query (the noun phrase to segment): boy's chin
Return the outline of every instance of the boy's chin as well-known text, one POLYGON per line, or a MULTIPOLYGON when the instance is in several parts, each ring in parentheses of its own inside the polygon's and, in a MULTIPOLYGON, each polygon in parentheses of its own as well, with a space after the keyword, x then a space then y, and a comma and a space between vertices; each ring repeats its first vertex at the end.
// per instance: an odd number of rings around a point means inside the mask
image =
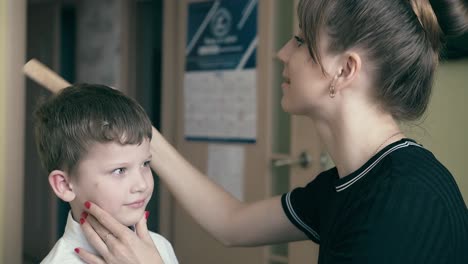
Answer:
POLYGON ((116 217, 116 220, 121 223, 121 224, 129 227, 132 226, 136 225, 140 220, 143 216, 143 214, 139 215, 127 215, 119 217, 116 217))

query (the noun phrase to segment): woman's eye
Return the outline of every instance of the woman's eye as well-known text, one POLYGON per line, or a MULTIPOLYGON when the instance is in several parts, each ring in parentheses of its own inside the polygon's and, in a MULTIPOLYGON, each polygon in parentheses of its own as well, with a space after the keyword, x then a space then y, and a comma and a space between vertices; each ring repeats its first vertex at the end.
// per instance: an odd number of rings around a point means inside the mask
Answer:
POLYGON ((144 161, 143 167, 149 167, 150 165, 150 161, 146 161, 145 163, 144 161))
POLYGON ((305 43, 304 39, 296 35, 295 34, 294 38, 297 43, 298 48, 299 47, 301 46, 305 43))

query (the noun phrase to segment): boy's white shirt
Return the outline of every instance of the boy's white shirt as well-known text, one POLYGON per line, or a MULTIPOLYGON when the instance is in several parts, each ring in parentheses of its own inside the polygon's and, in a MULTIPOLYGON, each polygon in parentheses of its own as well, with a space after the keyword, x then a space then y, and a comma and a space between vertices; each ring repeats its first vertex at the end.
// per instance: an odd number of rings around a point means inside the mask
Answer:
MULTIPOLYGON (((93 254, 97 254, 96 250, 90 245, 81 229, 80 224, 73 220, 70 212, 69 212, 64 234, 56 243, 53 248, 41 263, 42 264, 71 263, 69 264, 78 263, 84 263, 75 252, 74 249, 78 247, 85 249, 93 254)), ((157 248, 162 259, 165 264, 179 264, 173 249, 169 241, 160 235, 150 231, 151 238, 157 248)))

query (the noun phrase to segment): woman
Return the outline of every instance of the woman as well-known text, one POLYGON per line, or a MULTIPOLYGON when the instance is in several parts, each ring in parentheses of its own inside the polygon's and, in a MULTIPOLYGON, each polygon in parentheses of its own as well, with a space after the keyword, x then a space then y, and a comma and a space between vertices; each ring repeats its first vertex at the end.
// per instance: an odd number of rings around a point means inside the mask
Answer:
MULTIPOLYGON (((301 0, 298 6, 298 14, 301 32, 290 40, 278 53, 278 58, 284 63, 282 108, 291 114, 308 116, 315 122, 318 133, 336 167, 320 174, 307 185, 284 195, 249 204, 242 203, 214 184, 185 160, 155 130, 152 145, 153 158, 151 166, 167 185, 172 193, 197 222, 219 241, 228 246, 252 246, 310 239, 320 244, 319 263, 468 263, 468 216, 466 206, 452 176, 435 158, 430 152, 404 136, 399 127, 399 122, 416 120, 422 116, 429 102, 434 74, 443 37, 466 30, 468 10, 459 0, 359 0, 301 0)), ((134 234, 116 223, 96 206, 92 205, 88 212, 96 217, 84 224, 83 228, 91 243, 99 245, 100 251, 107 263, 143 263, 156 259, 157 253, 144 238, 145 232, 134 234), (102 240, 109 232, 113 234, 111 242, 102 240), (129 259, 123 261, 123 254, 129 259)), ((105 261, 80 250, 79 255, 91 264, 105 261)), ((143 219, 141 229, 145 231, 143 219)))

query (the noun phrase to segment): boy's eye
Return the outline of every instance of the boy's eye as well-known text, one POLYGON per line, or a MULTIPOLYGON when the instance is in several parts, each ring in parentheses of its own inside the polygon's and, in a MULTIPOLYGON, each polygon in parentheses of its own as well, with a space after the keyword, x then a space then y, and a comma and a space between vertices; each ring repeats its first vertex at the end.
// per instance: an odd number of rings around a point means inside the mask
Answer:
POLYGON ((120 175, 125 174, 126 170, 125 168, 119 168, 115 169, 112 173, 118 175, 120 175))
POLYGON ((304 39, 296 35, 295 34, 294 38, 297 43, 298 48, 299 47, 301 46, 305 43, 304 39))
POLYGON ((145 161, 143 165, 145 167, 149 167, 150 165, 150 161, 145 161))

